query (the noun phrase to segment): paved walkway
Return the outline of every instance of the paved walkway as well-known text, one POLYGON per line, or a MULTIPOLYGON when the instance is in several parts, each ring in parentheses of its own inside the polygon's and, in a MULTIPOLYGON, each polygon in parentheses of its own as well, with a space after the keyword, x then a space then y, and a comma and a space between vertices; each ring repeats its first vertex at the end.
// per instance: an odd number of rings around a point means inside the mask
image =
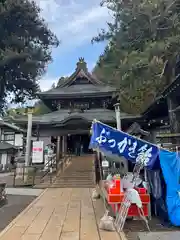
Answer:
POLYGON ((116 232, 108 232, 99 230, 98 227, 99 220, 102 216, 104 212, 101 200, 92 201, 91 196, 91 189, 76 188, 72 189, 60 188, 54 189, 47 189, 15 219, 10 223, 8 227, 0 233, 0 240, 47 240, 51 239, 56 240, 111 240, 109 239, 117 240, 121 239, 116 232))

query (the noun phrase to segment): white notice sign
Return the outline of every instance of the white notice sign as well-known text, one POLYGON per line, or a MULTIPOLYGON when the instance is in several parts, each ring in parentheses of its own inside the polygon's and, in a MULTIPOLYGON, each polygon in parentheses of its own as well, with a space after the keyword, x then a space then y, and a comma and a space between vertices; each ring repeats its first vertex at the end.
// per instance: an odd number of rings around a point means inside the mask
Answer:
POLYGON ((107 160, 103 160, 105 161, 102 161, 102 167, 109 167, 109 162, 107 160))
POLYGON ((44 142, 42 141, 33 141, 32 154, 32 163, 34 164, 39 163, 43 163, 44 146, 44 142))

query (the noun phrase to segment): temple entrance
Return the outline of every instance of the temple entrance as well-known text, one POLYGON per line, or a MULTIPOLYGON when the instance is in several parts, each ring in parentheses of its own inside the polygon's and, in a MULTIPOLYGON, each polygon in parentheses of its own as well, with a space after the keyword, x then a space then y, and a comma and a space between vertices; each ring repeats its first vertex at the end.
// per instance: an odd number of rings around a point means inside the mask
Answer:
POLYGON ((67 140, 67 148, 71 153, 79 155, 91 153, 90 149, 89 151, 89 146, 90 136, 87 134, 81 134, 77 135, 78 134, 74 135, 68 135, 67 140))

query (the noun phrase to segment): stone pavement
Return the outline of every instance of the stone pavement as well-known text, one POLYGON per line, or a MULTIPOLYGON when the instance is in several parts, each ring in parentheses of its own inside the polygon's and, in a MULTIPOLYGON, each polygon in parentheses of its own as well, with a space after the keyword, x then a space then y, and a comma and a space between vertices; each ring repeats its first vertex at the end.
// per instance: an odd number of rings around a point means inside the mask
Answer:
POLYGON ((91 194, 91 189, 68 188, 52 188, 46 190, 36 199, 15 219, 0 233, 0 240, 47 240, 51 239, 56 240, 107 240, 111 239, 115 240, 119 240, 120 236, 115 232, 108 232, 99 230, 98 227, 99 220, 102 216, 104 212, 102 203, 100 199, 96 201, 92 201, 91 194))
POLYGON ((175 240, 179 240, 180 238, 180 232, 176 231, 174 232, 158 232, 142 233, 137 234, 139 235, 139 239, 142 240, 168 240, 172 239, 175 240))
POLYGON ((39 196, 43 191, 42 189, 38 189, 26 188, 6 188, 6 193, 10 195, 15 195, 30 196, 39 196))

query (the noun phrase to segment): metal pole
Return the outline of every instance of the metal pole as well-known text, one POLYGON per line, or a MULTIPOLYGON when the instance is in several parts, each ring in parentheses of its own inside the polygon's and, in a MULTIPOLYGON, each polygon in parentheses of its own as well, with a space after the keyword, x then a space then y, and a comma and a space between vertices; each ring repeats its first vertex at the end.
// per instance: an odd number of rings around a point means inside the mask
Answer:
MULTIPOLYGON (((115 107, 116 119, 117 129, 120 130, 121 130, 121 114, 120 107, 120 103, 117 103, 113 106, 115 107)), ((126 168, 128 171, 128 160, 123 157, 121 157, 121 162, 123 162, 124 168, 123 172, 126 168)))
POLYGON ((27 131, 26 146, 25 162, 25 166, 29 166, 30 162, 31 148, 31 143, 32 127, 32 111, 30 112, 28 112, 28 122, 27 131))
POLYGON ((121 118, 120 107, 120 103, 117 103, 114 105, 115 109, 116 117, 117 129, 120 130, 121 130, 121 118))

